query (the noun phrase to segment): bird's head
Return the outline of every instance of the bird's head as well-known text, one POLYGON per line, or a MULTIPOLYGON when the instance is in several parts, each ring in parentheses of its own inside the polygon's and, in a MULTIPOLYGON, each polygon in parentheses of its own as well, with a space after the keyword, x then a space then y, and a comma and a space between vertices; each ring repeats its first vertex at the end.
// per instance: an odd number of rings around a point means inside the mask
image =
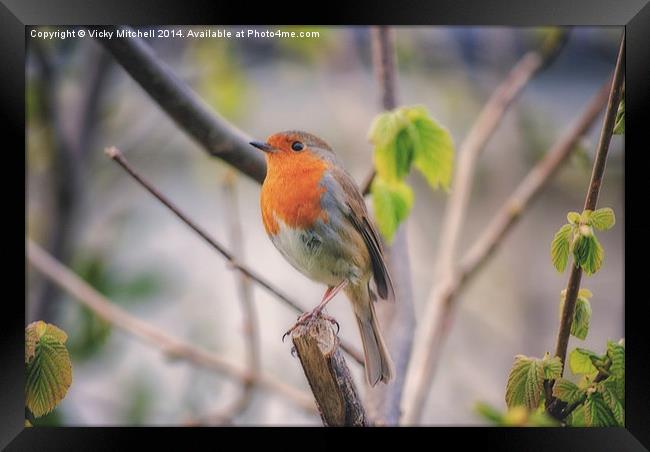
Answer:
POLYGON ((267 138, 266 142, 254 141, 249 143, 253 146, 265 152, 267 162, 270 168, 277 166, 294 165, 299 166, 325 162, 330 163, 335 159, 333 151, 325 141, 312 134, 301 131, 285 131, 273 134, 267 138))

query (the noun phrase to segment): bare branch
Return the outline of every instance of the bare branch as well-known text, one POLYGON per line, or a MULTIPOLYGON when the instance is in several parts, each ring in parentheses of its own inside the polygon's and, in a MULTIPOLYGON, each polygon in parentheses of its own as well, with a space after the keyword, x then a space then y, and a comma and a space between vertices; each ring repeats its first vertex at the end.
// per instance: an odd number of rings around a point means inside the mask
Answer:
MULTIPOLYGON (((234 255, 212 237, 185 214, 165 196, 133 169, 124 156, 121 151, 114 147, 109 147, 105 151, 108 156, 115 161, 142 186, 148 191, 203 239, 207 243, 227 260, 231 268, 240 272, 252 280, 284 302, 296 311, 300 313, 305 312, 299 304, 290 298, 278 289, 256 272, 236 260, 234 255)), ((341 344, 341 348, 363 366, 363 356, 351 346, 345 344, 341 344)))
POLYGON ((268 375, 253 376, 228 360, 204 349, 170 335, 162 330, 133 316, 113 303, 85 282, 55 259, 35 243, 27 239, 27 256, 30 264, 68 293, 78 302, 91 310, 102 319, 159 349, 171 358, 184 360, 198 366, 218 372, 240 380, 249 380, 255 378, 259 385, 284 396, 305 410, 312 411, 314 407, 311 397, 302 391, 289 386, 282 381, 268 375))
POLYGON ((366 415, 356 390, 348 368, 342 355, 338 348, 338 339, 330 322, 319 317, 306 325, 299 326, 292 331, 291 336, 296 352, 313 393, 322 419, 325 426, 363 426, 367 425, 366 415))
POLYGON ((550 149, 542 160, 531 170, 509 198, 498 211, 482 234, 464 255, 455 274, 442 281, 433 288, 427 303, 427 310, 416 334, 417 347, 412 360, 407 383, 408 392, 405 397, 403 424, 415 424, 420 419, 440 356, 443 344, 449 330, 452 311, 459 292, 476 272, 487 260, 531 203, 549 181, 583 136, 588 132, 606 103, 610 82, 608 81, 593 98, 582 114, 565 135, 550 149))
POLYGON ((115 32, 112 39, 98 38, 120 64, 131 76, 181 128, 206 149, 209 154, 222 159, 258 182, 262 182, 266 173, 266 164, 263 156, 249 145, 250 139, 245 133, 238 129, 208 107, 187 85, 177 78, 170 68, 156 57, 152 49, 140 39, 136 37, 117 38, 117 31, 133 32, 129 26, 103 26, 102 29, 115 32))
POLYGON ((509 107, 530 80, 542 66, 543 59, 537 51, 530 51, 523 56, 513 68, 505 79, 494 92, 480 113, 465 139, 460 146, 458 152, 459 157, 453 180, 453 187, 449 196, 443 220, 435 269, 437 276, 436 280, 445 278, 444 273, 453 272, 456 264, 456 254, 459 237, 461 233, 472 187, 475 166, 479 156, 498 127, 509 107))
MULTIPOLYGON (((625 35, 623 35, 620 46, 605 115, 596 152, 591 179, 588 188, 584 206, 584 210, 595 210, 604 174, 609 147, 616 119, 623 84, 625 52, 625 35)), ((555 355, 561 359, 564 371, 566 356, 576 302, 579 290, 582 273, 581 267, 572 264, 569 279, 567 284, 565 302, 562 310, 556 345, 555 355)), ((555 415, 555 403, 551 402, 548 406, 548 412, 555 415)))
MULTIPOLYGON (((389 384, 368 388, 366 400, 369 415, 375 424, 388 425, 396 425, 400 416, 400 404, 404 387, 406 370, 410 359, 415 321, 411 275, 406 229, 407 225, 405 221, 399 227, 394 237, 392 246, 387 247, 387 259, 395 290, 397 302, 393 303, 377 303, 376 312, 389 350, 395 365, 395 377, 389 384)), ((397 105, 397 89, 396 85, 397 71, 394 44, 394 30, 388 27, 372 27, 373 62, 381 92, 381 102, 383 109, 394 109, 397 105)))
MULTIPOLYGON (((243 316, 243 334, 246 344, 247 371, 253 378, 241 381, 242 391, 233 401, 219 411, 208 416, 202 416, 196 424, 218 425, 231 424, 234 419, 249 407, 256 385, 256 378, 259 373, 261 365, 260 354, 260 343, 258 322, 254 304, 251 279, 241 273, 236 274, 238 289, 238 294, 243 316)), ((234 256, 239 262, 244 262, 244 245, 237 196, 237 175, 233 169, 226 173, 223 182, 223 187, 226 200, 230 223, 230 241, 234 256)))

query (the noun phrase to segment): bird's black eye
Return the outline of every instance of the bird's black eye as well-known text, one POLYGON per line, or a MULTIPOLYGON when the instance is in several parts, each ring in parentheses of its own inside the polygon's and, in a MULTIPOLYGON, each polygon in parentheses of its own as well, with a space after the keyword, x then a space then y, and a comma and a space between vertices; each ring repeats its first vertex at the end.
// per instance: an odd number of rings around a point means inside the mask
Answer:
POLYGON ((303 143, 302 143, 298 141, 294 141, 291 146, 292 150, 297 151, 295 152, 303 150, 304 146, 303 143))

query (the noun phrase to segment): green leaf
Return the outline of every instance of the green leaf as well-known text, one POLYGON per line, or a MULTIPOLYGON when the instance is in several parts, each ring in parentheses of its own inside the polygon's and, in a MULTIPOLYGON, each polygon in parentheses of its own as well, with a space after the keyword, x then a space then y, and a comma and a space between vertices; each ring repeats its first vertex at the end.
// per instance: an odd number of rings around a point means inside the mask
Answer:
POLYGON ((510 408, 517 406, 524 406, 530 409, 537 408, 539 404, 543 391, 544 371, 544 367, 541 360, 534 358, 530 358, 523 355, 517 355, 509 375, 507 384, 505 397, 507 406, 510 408))
POLYGON ((67 339, 67 334, 55 326, 39 321, 26 326, 26 374, 25 397, 27 407, 35 417, 39 417, 52 411, 65 396, 72 381, 72 367, 68 352, 64 344, 67 339))
POLYGON ((580 400, 585 395, 586 391, 580 388, 572 382, 563 378, 561 378, 555 381, 552 392, 553 396, 561 400, 570 404, 574 403, 580 400))
POLYGON ((570 250, 571 238, 573 226, 569 224, 566 224, 561 227, 554 237, 551 246, 551 258, 554 266, 558 272, 563 272, 566 267, 570 250))
POLYGON ((497 425, 501 425, 503 421, 503 415, 500 411, 488 404, 483 402, 477 402, 475 406, 475 411, 484 418, 489 421, 497 425))
POLYGON ((409 172, 412 163, 424 176, 432 188, 442 187, 449 188, 453 171, 454 144, 449 131, 434 120, 424 106, 410 106, 398 108, 392 111, 383 113, 374 118, 369 131, 368 138, 375 146, 374 161, 377 172, 383 179, 392 182, 403 179, 409 172))
POLYGON ((65 332, 54 325, 41 321, 35 321, 28 325, 25 330, 25 344, 26 348, 25 359, 25 363, 29 363, 34 356, 36 351, 36 347, 40 339, 45 336, 50 339, 63 343, 67 341, 68 336, 65 332))
POLYGON ((573 246, 573 253, 576 264, 580 266, 587 275, 591 275, 598 271, 601 268, 604 257, 604 250, 595 236, 591 227, 589 226, 581 226, 580 231, 575 240, 573 246))
POLYGON ((615 216, 614 211, 610 208, 602 208, 595 211, 591 214, 589 222, 595 228, 599 230, 607 230, 612 228, 615 224, 615 216))
MULTIPOLYGON (((574 336, 582 340, 586 338, 589 329, 591 313, 591 307, 588 299, 592 297, 592 292, 585 288, 581 288, 578 293, 574 312, 574 316, 570 333, 574 336)), ((566 288, 561 293, 561 300, 559 306, 559 318, 561 319, 566 297, 566 288)))
POLYGON ((453 173, 454 153, 454 144, 451 136, 448 130, 439 124, 429 116, 427 111, 427 113, 414 120, 413 124, 417 132, 419 139, 415 148, 415 156, 413 162, 415 168, 419 170, 433 189, 440 187, 447 189, 450 185, 453 173))
POLYGON ((371 125, 368 137, 371 143, 375 144, 374 162, 377 174, 385 180, 391 182, 402 181, 408 174, 420 140, 417 129, 408 115, 409 107, 402 107, 389 112, 385 112, 377 116, 371 125))
POLYGON ((593 361, 603 358, 595 353, 585 349, 580 348, 576 348, 569 354, 569 367, 574 374, 591 374, 597 372, 597 368, 594 366, 593 361))
POLYGON ((586 427, 585 416, 585 407, 583 403, 577 407, 574 411, 572 411, 565 421, 568 426, 577 427, 586 427))
POLYGON ((535 412, 531 413, 528 419, 526 426, 531 427, 556 427, 560 425, 558 421, 546 413, 547 412, 541 411, 543 412, 535 412))
POLYGON ((614 417, 616 421, 619 426, 624 426, 624 408, 620 400, 610 388, 602 382, 597 386, 597 391, 602 395, 603 399, 607 405, 614 417))
POLYGON ((591 309, 590 303, 586 298, 578 297, 576 302, 573 321, 571 327, 571 334, 579 339, 584 340, 588 334, 592 310, 591 309))
POLYGON ((402 126, 397 115, 393 112, 383 112, 374 118, 369 130, 368 137, 369 141, 376 146, 381 147, 385 147, 392 143, 395 139, 402 126))
POLYGON ((623 98, 619 104, 616 117, 615 124, 613 131, 614 134, 625 134, 625 103, 623 98))
POLYGON ((616 426, 618 423, 614 415, 600 393, 594 392, 588 396, 584 406, 585 425, 592 427, 599 427, 616 426))
POLYGON ((382 234, 389 243, 391 242, 399 224, 407 218, 413 203, 413 193, 410 187, 404 182, 388 182, 378 176, 373 180, 371 191, 376 222, 382 234))
POLYGON ((577 212, 572 211, 567 214, 567 218, 568 222, 575 225, 579 224, 580 220, 580 214, 577 212))
POLYGON ((559 357, 552 357, 547 353, 543 359, 542 362, 544 373, 544 378, 548 380, 553 380, 561 377, 562 371, 562 363, 559 357))
POLYGON ((615 376, 620 378, 624 378, 625 374, 625 347, 620 343, 612 341, 608 341, 607 346, 607 356, 611 359, 610 373, 615 376))

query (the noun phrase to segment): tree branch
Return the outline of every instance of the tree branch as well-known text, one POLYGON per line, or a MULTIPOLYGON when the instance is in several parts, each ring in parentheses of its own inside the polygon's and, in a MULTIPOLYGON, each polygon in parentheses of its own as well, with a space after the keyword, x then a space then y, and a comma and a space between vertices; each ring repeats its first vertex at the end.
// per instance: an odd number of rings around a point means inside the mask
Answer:
POLYGON ((139 38, 133 37, 116 38, 118 31, 133 32, 129 26, 102 26, 103 30, 115 32, 112 39, 98 39, 130 75, 183 130, 205 148, 209 154, 222 159, 258 182, 262 182, 266 173, 266 165, 263 156, 249 145, 250 138, 207 106, 186 84, 179 80, 169 67, 155 56, 153 50, 139 38))
MULTIPOLYGON (((366 397, 368 413, 375 424, 384 425, 396 425, 400 416, 400 403, 404 388, 405 376, 411 353, 415 320, 411 274, 406 230, 408 225, 404 222, 398 228, 391 246, 387 248, 387 260, 395 289, 396 303, 377 303, 376 312, 390 353, 395 365, 394 379, 388 384, 369 388, 366 397)), ((397 105, 397 89, 396 85, 397 71, 394 44, 394 30, 389 27, 372 27, 373 64, 380 87, 382 108, 387 110, 394 109, 397 105)))
MULTIPOLYGON (((207 243, 227 260, 231 268, 241 273, 252 280, 265 289, 299 313, 305 312, 299 304, 290 298, 257 273, 245 265, 237 261, 234 255, 212 237, 185 214, 165 196, 133 169, 124 156, 121 151, 114 147, 110 147, 105 150, 106 154, 117 163, 142 186, 195 232, 207 243)), ((351 346, 342 343, 341 348, 363 366, 363 356, 351 346)))
POLYGON ((281 394, 305 410, 312 411, 314 407, 311 397, 299 390, 289 386, 280 380, 268 375, 253 376, 228 360, 199 347, 170 335, 154 326, 135 317, 113 303, 60 263, 35 243, 27 239, 27 257, 30 264, 68 293, 81 304, 88 308, 102 319, 159 349, 171 358, 184 360, 201 367, 208 369, 242 380, 255 379, 261 386, 281 394))
MULTIPOLYGON (((259 328, 254 304, 251 279, 239 272, 237 276, 238 292, 238 298, 240 302, 243 316, 243 334, 246 344, 246 351, 247 371, 252 378, 241 381, 242 390, 238 397, 225 407, 208 416, 201 416, 200 424, 231 424, 234 419, 249 407, 256 385, 256 379, 261 367, 259 328)), ((227 210, 230 214, 230 241, 235 258, 242 262, 244 261, 243 237, 240 220, 236 186, 238 177, 234 170, 230 170, 226 174, 223 181, 224 194, 227 202, 227 210)))
POLYGON ((293 330, 291 336, 296 352, 313 393, 322 419, 325 426, 363 426, 367 425, 366 415, 356 390, 348 368, 343 357, 338 348, 338 338, 329 321, 320 317, 305 325, 299 326, 293 330))
MULTIPOLYGON (((624 74, 625 44, 625 35, 623 35, 620 46, 605 115, 596 152, 591 179, 588 188, 584 205, 584 210, 596 210, 597 201, 602 183, 610 143, 614 127, 622 90, 624 74)), ((564 367, 576 302, 580 286, 582 271, 581 267, 572 264, 569 279, 567 284, 565 302, 562 310, 555 351, 555 355, 561 359, 564 373, 564 367)), ((552 401, 547 409, 550 414, 557 415, 555 408, 557 404, 552 401)))
POLYGON ((458 294, 475 273, 489 258, 524 212, 593 124, 606 103, 610 84, 609 80, 592 99, 582 114, 566 134, 550 149, 542 160, 531 170, 509 198, 498 211, 482 234, 464 255, 459 264, 456 272, 433 288, 427 304, 430 311, 423 316, 423 321, 418 330, 416 342, 418 346, 415 351, 408 377, 407 386, 410 392, 405 396, 403 424, 414 424, 420 419, 432 380, 439 361, 443 344, 449 330, 452 311, 458 294))
POLYGON ((499 85, 483 108, 458 150, 458 161, 453 179, 453 185, 443 218, 436 263, 434 267, 437 275, 436 280, 445 279, 445 273, 452 273, 456 264, 456 252, 473 183, 474 170, 479 156, 497 129, 509 107, 530 80, 543 66, 542 56, 537 51, 530 51, 523 56, 512 69, 504 81, 499 85))

